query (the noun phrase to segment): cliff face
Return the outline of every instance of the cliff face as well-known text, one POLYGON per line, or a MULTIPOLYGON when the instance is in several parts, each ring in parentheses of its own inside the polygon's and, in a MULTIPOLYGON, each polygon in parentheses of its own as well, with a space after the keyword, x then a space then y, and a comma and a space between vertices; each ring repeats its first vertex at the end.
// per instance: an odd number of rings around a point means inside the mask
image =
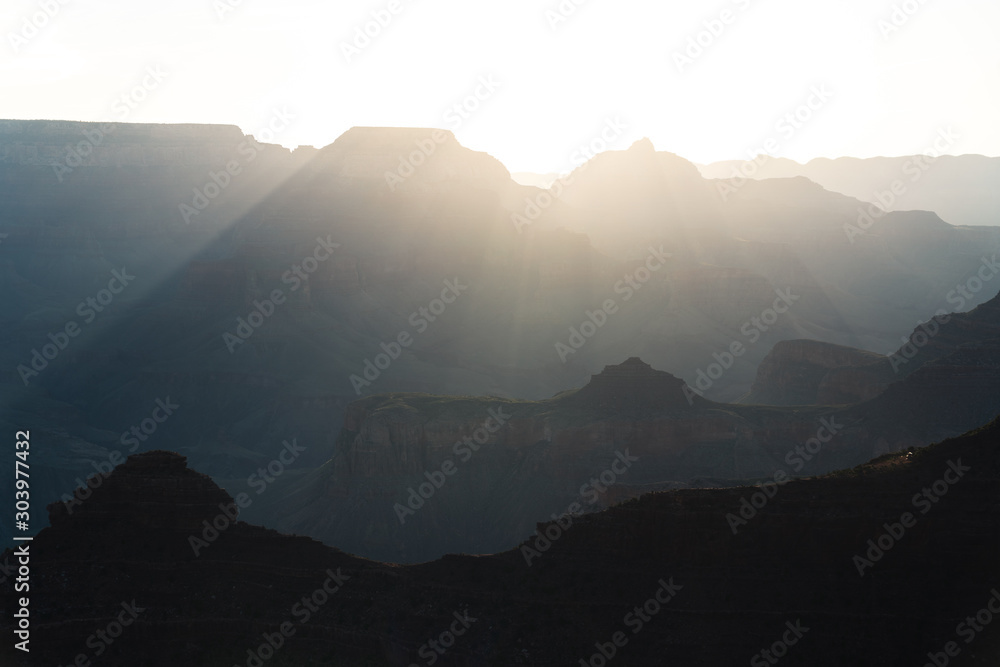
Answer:
MULTIPOLYGON (((435 662, 465 667, 483 664, 577 666, 620 630, 628 639, 615 658, 623 665, 677 664, 707 666, 742 664, 779 640, 789 627, 800 628, 801 640, 788 648, 787 664, 826 667, 919 664, 951 642, 960 650, 949 665, 991 667, 1000 659, 1000 626, 985 624, 968 640, 969 621, 995 597, 1000 583, 1000 424, 910 455, 894 455, 834 476, 788 483, 739 524, 743 502, 761 489, 739 488, 658 493, 574 520, 572 526, 540 525, 538 531, 554 536, 543 546, 533 537, 516 550, 483 557, 453 556, 419 566, 394 566, 356 558, 307 539, 277 533, 226 518, 228 495, 185 466, 184 458, 164 451, 131 456, 70 516, 53 506, 53 523, 30 543, 32 650, 30 660, 5 641, 0 656, 10 666, 72 663, 81 652, 94 660, 94 633, 116 618, 124 605, 136 611, 136 620, 102 649, 101 661, 120 665, 243 664, 288 623, 272 663, 304 666, 408 665, 421 662, 420 647, 464 617, 467 631, 435 662), (941 491, 934 502, 913 503, 923 488, 941 491)), ((0 629, 9 634, 16 603, 12 576, 0 581, 0 629)), ((0 564, 17 560, 9 549, 0 564)))
POLYGON ((757 369, 757 376, 749 394, 741 402, 772 405, 825 405, 859 403, 876 397, 893 383, 907 377, 927 364, 936 362, 967 348, 974 348, 1000 337, 1000 294, 971 311, 937 317, 917 326, 900 349, 888 356, 812 340, 783 341, 776 344, 757 369))
POLYGON ((588 483, 614 466, 616 483, 647 483, 709 475, 736 477, 742 468, 761 469, 760 454, 753 445, 753 428, 737 416, 704 409, 710 403, 693 394, 694 413, 682 381, 632 358, 619 366, 609 366, 582 389, 542 402, 391 395, 363 399, 348 406, 334 456, 304 490, 287 489, 268 498, 254 515, 287 529, 313 535, 367 556, 409 562, 425 560, 450 551, 490 553, 514 545, 541 518, 563 511, 577 500, 590 511, 606 506, 607 485, 588 483), (426 503, 411 494, 453 464, 456 469, 426 503), (624 467, 619 455, 636 458, 624 467))

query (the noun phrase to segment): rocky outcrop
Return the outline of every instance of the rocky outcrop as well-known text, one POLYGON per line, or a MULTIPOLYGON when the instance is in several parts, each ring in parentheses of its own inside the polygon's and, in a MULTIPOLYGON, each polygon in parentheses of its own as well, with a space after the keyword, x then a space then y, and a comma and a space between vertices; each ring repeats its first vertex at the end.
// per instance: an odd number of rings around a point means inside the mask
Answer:
POLYGON ((693 407, 694 400, 703 406, 706 402, 691 391, 683 381, 664 371, 657 371, 637 357, 631 357, 621 364, 606 366, 602 372, 592 376, 589 383, 571 396, 569 403, 580 408, 593 410, 597 413, 650 413, 671 411, 693 407))

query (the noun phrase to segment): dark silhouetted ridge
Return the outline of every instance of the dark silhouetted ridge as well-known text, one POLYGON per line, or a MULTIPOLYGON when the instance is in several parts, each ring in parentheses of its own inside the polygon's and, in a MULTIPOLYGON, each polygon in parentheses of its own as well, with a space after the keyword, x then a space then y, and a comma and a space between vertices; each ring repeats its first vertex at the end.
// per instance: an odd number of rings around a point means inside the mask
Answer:
MULTIPOLYGON (((789 654, 788 664, 827 667, 920 664, 927 654, 957 639, 955 627, 987 605, 1000 583, 1000 538, 996 521, 1000 506, 1000 422, 912 454, 892 454, 846 472, 786 484, 734 533, 730 528, 743 499, 761 491, 751 487, 657 493, 578 519, 527 565, 521 548, 485 557, 449 556, 420 566, 395 566, 354 558, 316 542, 238 523, 225 529, 195 558, 181 529, 189 517, 228 495, 184 465, 184 458, 160 452, 131 457, 94 492, 92 510, 81 508, 38 534, 31 544, 33 645, 30 663, 6 643, 0 650, 3 665, 65 664, 86 649, 87 637, 106 625, 126 601, 144 610, 101 659, 107 665, 247 664, 247 651, 289 620, 296 632, 269 664, 323 667, 413 664, 419 646, 448 627, 458 610, 478 620, 442 660, 441 665, 528 664, 570 667, 622 627, 622 616, 654 595, 664 579, 681 587, 676 596, 621 653, 621 665, 738 665, 778 639, 789 621, 810 629, 789 654), (294 606, 324 584, 332 572, 345 581, 305 623, 294 606), (917 516, 884 553, 867 557, 871 547, 907 511, 917 516), (937 487, 937 500, 923 513, 913 496, 937 487), (92 519, 103 514, 109 521, 100 527, 92 519)), ((992 622, 949 665, 994 666, 1000 653, 1000 625, 992 622)), ((13 577, 0 585, 0 631, 10 632, 13 577)))

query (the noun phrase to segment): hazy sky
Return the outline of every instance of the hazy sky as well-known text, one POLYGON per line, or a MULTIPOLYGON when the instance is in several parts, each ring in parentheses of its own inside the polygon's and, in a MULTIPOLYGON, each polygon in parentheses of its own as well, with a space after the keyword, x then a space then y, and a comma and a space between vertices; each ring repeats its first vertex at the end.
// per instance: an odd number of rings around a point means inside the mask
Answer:
POLYGON ((326 145, 352 125, 433 126, 454 129, 462 144, 500 158, 512 171, 565 171, 576 148, 599 136, 608 119, 618 118, 627 126, 614 149, 647 135, 657 147, 700 162, 745 157, 773 138, 776 154, 794 158, 911 154, 928 150, 940 128, 950 126, 961 137, 949 152, 1000 155, 1000 4, 995 0, 721 0, 717 2, 614 0, 505 0, 379 0, 353 3, 304 0, 175 0, 152 3, 121 0, 4 0, 0 23, 0 117, 236 124, 255 135, 281 107, 296 118, 274 141, 286 145, 326 145), (386 23, 366 46, 345 54, 374 12, 386 23), (482 101, 469 99, 467 119, 449 109, 478 92, 482 101), (782 117, 811 102, 796 120, 782 117), (687 49, 701 38, 702 52, 687 49), (140 86, 126 103, 120 98, 140 86))

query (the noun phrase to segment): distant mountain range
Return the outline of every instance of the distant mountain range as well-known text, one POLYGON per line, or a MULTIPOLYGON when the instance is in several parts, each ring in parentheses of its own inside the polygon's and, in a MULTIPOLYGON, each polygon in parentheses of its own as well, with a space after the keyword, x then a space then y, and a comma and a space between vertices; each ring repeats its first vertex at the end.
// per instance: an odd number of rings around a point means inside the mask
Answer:
POLYGON ((827 189, 867 202, 873 202, 890 211, 920 210, 933 211, 952 225, 975 225, 996 226, 1000 220, 1000 190, 995 186, 1000 180, 1000 158, 977 155, 944 155, 929 149, 926 155, 866 158, 816 158, 804 164, 785 158, 758 156, 756 160, 716 162, 708 165, 699 165, 701 174, 710 179, 752 178, 763 179, 805 177, 827 189))
MULTIPOLYGON (((624 151, 601 153, 549 190, 517 184, 500 161, 460 145, 448 131, 419 128, 354 128, 322 150, 259 144, 233 126, 71 123, 59 121, 0 121, 0 316, 3 408, 0 421, 10 432, 30 427, 46 444, 35 460, 39 503, 69 497, 86 476, 127 455, 171 445, 234 493, 294 439, 304 449, 280 483, 307 477, 310 491, 337 485, 321 479, 354 444, 344 427, 364 423, 361 406, 375 406, 392 392, 474 396, 541 404, 634 357, 703 393, 706 404, 739 400, 764 386, 757 368, 778 343, 806 339, 890 355, 915 326, 941 311, 968 310, 993 298, 1000 284, 976 278, 1000 244, 1000 228, 952 226, 931 212, 895 212, 855 236, 845 233, 863 203, 800 178, 732 183, 726 197, 688 161, 641 141, 624 151), (948 297, 965 288, 960 306, 948 297), (165 418, 159 403, 177 405, 165 418)), ((843 466, 904 443, 922 444, 986 421, 990 397, 981 397, 964 412, 927 411, 927 423, 905 437, 888 430, 858 444, 843 466)), ((764 474, 768 466, 734 470, 731 456, 726 465, 695 465, 649 478, 658 482, 764 474)), ((498 528, 505 544, 539 509, 532 505, 513 528, 498 528)), ((870 396, 845 384, 845 400, 870 396)), ((551 497, 564 501, 568 483, 551 497)))

